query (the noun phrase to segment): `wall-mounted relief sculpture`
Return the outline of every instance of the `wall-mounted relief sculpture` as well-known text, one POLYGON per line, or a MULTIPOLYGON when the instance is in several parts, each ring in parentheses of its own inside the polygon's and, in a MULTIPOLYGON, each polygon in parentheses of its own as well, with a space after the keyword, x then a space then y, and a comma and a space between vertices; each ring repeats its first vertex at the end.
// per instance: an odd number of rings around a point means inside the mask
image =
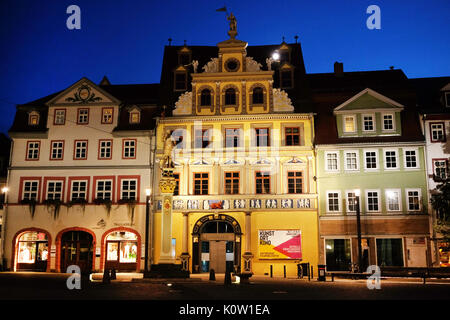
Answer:
POLYGON ((188 115, 192 114, 192 92, 186 92, 181 95, 180 96, 178 100, 175 104, 175 108, 173 111, 173 115, 188 115))
POLYGON ((283 112, 290 112, 294 111, 294 107, 293 107, 291 99, 290 99, 285 91, 278 88, 274 88, 273 91, 273 105, 274 111, 283 112))
POLYGON ((245 59, 246 67, 246 71, 249 72, 256 72, 261 71, 262 65, 256 61, 251 57, 246 57, 245 59))
POLYGON ((215 73, 219 72, 219 62, 218 58, 211 58, 211 61, 208 62, 202 69, 203 69, 205 73, 215 73))

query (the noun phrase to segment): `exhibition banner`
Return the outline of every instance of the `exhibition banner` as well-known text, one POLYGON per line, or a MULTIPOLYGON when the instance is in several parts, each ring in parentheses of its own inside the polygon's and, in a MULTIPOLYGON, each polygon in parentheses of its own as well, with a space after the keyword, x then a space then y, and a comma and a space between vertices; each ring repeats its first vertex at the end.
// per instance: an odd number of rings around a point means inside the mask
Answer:
POLYGON ((302 259, 301 240, 301 230, 271 230, 266 229, 262 230, 259 230, 259 259, 302 259))

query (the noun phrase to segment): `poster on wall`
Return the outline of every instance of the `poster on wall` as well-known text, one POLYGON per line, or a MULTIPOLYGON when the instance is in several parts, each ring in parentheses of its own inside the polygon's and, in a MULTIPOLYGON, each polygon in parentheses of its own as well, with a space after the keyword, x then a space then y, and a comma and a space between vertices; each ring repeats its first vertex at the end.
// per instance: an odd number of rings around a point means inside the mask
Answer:
POLYGON ((265 229, 263 230, 259 230, 259 259, 302 259, 301 240, 301 230, 269 230, 265 229))

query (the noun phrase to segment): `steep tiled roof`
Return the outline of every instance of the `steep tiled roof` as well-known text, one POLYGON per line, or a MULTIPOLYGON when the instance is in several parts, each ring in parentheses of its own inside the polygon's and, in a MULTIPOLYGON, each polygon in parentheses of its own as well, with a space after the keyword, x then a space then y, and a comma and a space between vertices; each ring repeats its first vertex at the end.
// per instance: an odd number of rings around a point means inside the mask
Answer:
POLYGON ((450 108, 445 107, 445 102, 443 94, 440 90, 445 86, 450 83, 450 77, 432 77, 428 78, 417 78, 409 79, 410 83, 416 92, 417 93, 418 103, 420 113, 425 114, 439 114, 443 113, 450 114, 450 108))

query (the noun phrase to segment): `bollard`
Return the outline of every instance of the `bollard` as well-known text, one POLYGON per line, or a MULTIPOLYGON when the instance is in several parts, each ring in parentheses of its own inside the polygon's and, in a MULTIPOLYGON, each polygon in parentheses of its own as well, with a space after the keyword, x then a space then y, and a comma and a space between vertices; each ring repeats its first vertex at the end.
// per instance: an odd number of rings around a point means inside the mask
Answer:
POLYGON ((311 278, 314 279, 313 266, 311 266, 311 278))
POLYGON ((286 278, 286 265, 284 265, 284 278, 286 278))
POLYGON ((227 270, 225 274, 224 283, 224 285, 231 285, 232 282, 231 277, 231 272, 227 270))
POLYGON ((112 280, 116 280, 116 271, 117 270, 113 269, 112 268, 111 273, 110 279, 112 280))
POLYGON ((215 276, 215 272, 214 269, 210 269, 210 273, 209 280, 214 281, 216 280, 215 276))
POLYGON ((110 283, 110 274, 108 269, 106 269, 104 270, 103 279, 103 283, 110 283))
POLYGON ((273 265, 270 265, 270 276, 272 279, 273 275, 273 265))

